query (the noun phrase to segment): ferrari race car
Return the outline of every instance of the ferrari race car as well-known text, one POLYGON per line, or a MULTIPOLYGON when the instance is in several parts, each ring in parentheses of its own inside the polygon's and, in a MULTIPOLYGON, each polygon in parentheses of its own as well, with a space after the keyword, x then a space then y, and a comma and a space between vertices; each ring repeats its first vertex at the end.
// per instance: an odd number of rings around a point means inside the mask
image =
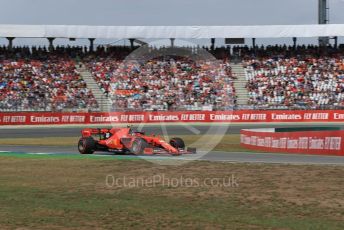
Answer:
POLYGON ((140 155, 141 154, 146 154, 150 155, 157 154, 165 154, 176 155, 196 153, 196 148, 185 148, 185 142, 180 138, 172 138, 168 143, 158 136, 153 135, 147 136, 144 132, 134 131, 129 127, 126 128, 119 128, 103 129, 97 128, 99 129, 86 128, 81 131, 82 135, 78 143, 78 149, 81 154, 91 154, 97 151, 104 151, 124 154, 129 153, 140 155))

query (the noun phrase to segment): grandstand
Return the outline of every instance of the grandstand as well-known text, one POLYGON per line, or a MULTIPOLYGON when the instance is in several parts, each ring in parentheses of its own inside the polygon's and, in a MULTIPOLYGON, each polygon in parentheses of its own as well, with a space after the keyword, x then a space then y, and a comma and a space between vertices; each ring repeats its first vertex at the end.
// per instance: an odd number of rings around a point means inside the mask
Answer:
POLYGON ((31 52, 28 48, 16 48, 10 49, 2 48, 0 51, 0 90, 1 94, 0 109, 3 111, 66 111, 89 110, 97 110, 98 106, 97 101, 76 69, 76 63, 65 49, 57 49, 50 53, 45 49, 39 49, 33 48, 31 52))
POLYGON ((296 109, 342 109, 344 105, 344 66, 343 47, 335 48, 331 47, 327 47, 326 51, 311 46, 309 47, 270 47, 266 49, 257 50, 243 51, 243 62, 249 95, 248 104, 252 105, 257 108, 296 109), (253 54, 257 51, 257 55, 253 54))
POLYGON ((70 26, 40 26, 0 25, 0 35, 7 37, 10 45, 0 48, 0 111, 142 111, 199 110, 268 109, 344 109, 344 49, 343 45, 301 46, 282 46, 254 47, 240 46, 214 48, 214 37, 288 37, 343 36, 343 25, 256 26, 252 27, 248 26, 238 27, 233 26, 213 27, 122 27, 70 26), (130 37, 153 37, 212 38, 210 47, 181 47, 188 55, 174 55, 175 39, 171 39, 171 47, 153 47, 141 42, 142 47, 133 45, 136 40, 130 37), (47 37, 50 43, 48 48, 13 47, 12 42, 15 37, 47 37), (76 38, 90 38, 90 48, 76 47, 54 47, 53 42, 55 37, 76 38), (94 47, 94 39, 101 38, 129 38, 132 46, 94 47), (133 63, 127 60, 128 55, 145 46, 147 57, 138 57, 133 63), (205 50, 212 54, 218 60, 195 60, 194 56, 205 50))

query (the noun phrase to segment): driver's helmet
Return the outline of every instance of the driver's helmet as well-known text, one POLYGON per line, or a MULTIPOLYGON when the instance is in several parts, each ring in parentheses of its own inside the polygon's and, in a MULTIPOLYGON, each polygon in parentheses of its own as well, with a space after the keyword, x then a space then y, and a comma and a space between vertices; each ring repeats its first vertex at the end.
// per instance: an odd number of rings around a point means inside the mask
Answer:
POLYGON ((129 132, 127 133, 132 134, 133 133, 132 128, 132 126, 131 125, 127 125, 127 127, 129 130, 129 132))

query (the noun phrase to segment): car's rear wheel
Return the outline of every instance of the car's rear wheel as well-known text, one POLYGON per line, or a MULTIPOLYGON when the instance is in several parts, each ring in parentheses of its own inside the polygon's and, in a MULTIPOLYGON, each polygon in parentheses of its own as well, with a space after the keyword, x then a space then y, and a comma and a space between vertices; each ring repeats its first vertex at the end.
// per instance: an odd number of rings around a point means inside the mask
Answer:
POLYGON ((170 145, 174 147, 175 148, 179 149, 183 149, 185 148, 185 144, 183 140, 183 139, 176 137, 172 138, 170 141, 170 145))
POLYGON ((133 141, 130 151, 135 154, 142 154, 144 153, 144 149, 148 147, 149 145, 146 140, 145 140, 141 138, 137 138, 133 141))
POLYGON ((94 139, 91 137, 81 137, 78 143, 78 149, 81 154, 90 154, 94 153, 96 147, 96 143, 94 139))

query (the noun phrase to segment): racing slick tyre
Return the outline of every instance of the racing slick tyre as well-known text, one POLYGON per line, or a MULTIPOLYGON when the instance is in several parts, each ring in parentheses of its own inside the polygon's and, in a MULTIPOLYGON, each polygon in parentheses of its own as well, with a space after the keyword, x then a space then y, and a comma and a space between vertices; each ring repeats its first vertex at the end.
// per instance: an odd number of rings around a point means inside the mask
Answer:
POLYGON ((170 141, 170 145, 174 147, 175 148, 179 149, 183 149, 185 148, 185 144, 183 140, 183 139, 176 137, 172 138, 170 141))
POLYGON ((148 147, 150 145, 146 142, 147 141, 141 138, 138 138, 134 140, 130 149, 131 152, 135 154, 142 154, 144 153, 144 149, 148 147))
POLYGON ((96 145, 96 144, 95 140, 91 137, 81 137, 78 143, 78 149, 81 154, 91 154, 95 151, 96 145))

